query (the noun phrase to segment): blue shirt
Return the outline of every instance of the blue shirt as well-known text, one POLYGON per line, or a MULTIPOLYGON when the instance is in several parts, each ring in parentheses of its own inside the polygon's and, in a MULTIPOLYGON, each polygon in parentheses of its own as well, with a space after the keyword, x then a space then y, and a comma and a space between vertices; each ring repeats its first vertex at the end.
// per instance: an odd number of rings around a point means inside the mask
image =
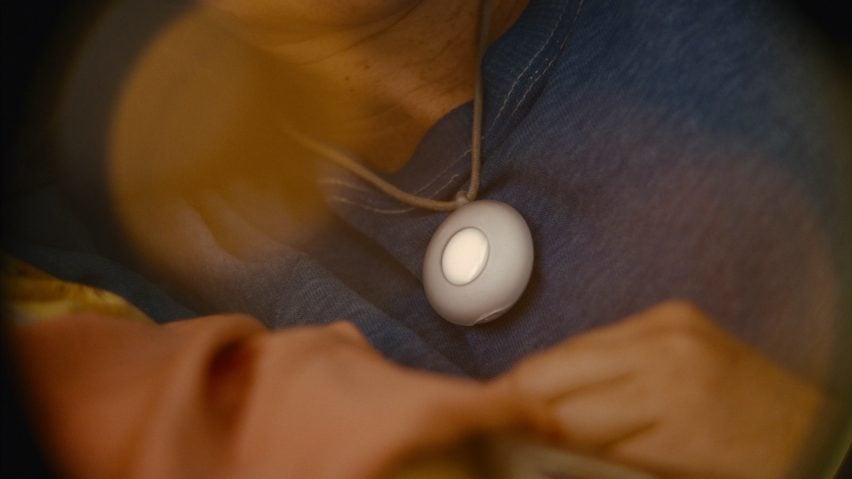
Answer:
MULTIPOLYGON (((197 288, 208 311, 240 311, 252 314, 272 328, 349 319, 390 359, 415 367, 474 377, 496 376, 524 356, 595 327, 608 324, 669 298, 689 299, 713 316, 718 324, 795 372, 815 377, 831 362, 836 338, 847 337, 849 270, 848 185, 842 182, 852 151, 842 117, 850 109, 838 106, 841 90, 805 31, 771 2, 714 2, 533 0, 515 25, 490 48, 485 59, 484 161, 480 197, 507 202, 527 218, 537 253, 530 286, 515 307, 495 322, 470 328, 447 323, 431 310, 420 283, 423 254, 433 231, 447 214, 409 208, 366 186, 347 172, 326 168, 318 180, 336 220, 311 241, 290 245, 268 261, 242 265, 217 282, 197 288)), ((432 127, 404 168, 386 177, 405 191, 440 199, 452 198, 469 181, 470 104, 452 111, 432 127)), ((141 296, 155 308, 173 300, 153 294, 141 296)), ((38 265, 46 262, 30 249, 18 253, 38 265)), ((179 306, 168 306, 161 318, 170 320, 179 306)), ((52 271, 62 276, 63 261, 54 261, 52 271)))

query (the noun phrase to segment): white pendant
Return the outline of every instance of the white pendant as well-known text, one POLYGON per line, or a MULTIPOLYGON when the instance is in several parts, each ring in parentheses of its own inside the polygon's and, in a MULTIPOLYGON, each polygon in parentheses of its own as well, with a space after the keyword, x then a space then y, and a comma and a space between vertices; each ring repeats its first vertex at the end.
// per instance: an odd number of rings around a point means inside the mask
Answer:
POLYGON ((532 237, 524 219, 516 210, 504 203, 488 200, 480 200, 466 204, 455 211, 438 227, 427 248, 423 269, 423 282, 426 295, 434 310, 442 317, 452 323, 468 326, 488 322, 500 316, 516 303, 526 288, 531 274, 534 255, 532 237))

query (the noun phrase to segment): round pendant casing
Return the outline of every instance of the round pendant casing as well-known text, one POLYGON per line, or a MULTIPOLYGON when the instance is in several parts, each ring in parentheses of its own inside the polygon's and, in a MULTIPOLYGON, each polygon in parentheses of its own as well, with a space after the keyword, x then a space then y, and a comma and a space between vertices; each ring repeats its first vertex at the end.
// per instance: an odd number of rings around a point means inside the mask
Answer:
POLYGON ((423 275, 424 290, 431 305, 440 316, 453 323, 468 326, 487 322, 497 318, 510 308, 520 297, 527 285, 531 274, 534 254, 532 238, 528 227, 522 216, 507 204, 489 200, 478 200, 465 205, 456 210, 438 227, 428 246, 424 260, 423 275))

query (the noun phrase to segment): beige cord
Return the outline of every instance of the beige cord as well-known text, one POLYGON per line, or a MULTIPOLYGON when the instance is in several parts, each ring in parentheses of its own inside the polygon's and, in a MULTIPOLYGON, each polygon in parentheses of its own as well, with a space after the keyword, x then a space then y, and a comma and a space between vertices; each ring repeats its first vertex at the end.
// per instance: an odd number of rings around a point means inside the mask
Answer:
POLYGON ((471 169, 470 186, 466 193, 460 192, 453 201, 440 201, 411 194, 401 190, 383 179, 360 162, 353 156, 328 144, 313 139, 292 129, 285 129, 285 132, 304 147, 332 161, 356 175, 382 192, 401 202, 415 207, 439 211, 452 211, 467 203, 475 200, 480 186, 482 125, 483 107, 483 95, 481 65, 487 47, 491 13, 491 0, 482 0, 480 7, 476 66, 475 71, 471 151, 471 169))

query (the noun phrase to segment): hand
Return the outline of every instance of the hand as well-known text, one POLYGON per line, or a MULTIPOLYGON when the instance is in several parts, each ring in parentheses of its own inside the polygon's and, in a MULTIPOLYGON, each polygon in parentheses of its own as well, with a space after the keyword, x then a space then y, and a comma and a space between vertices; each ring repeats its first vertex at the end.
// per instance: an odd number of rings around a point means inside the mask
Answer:
POLYGON ((26 380, 41 439, 62 474, 71 477, 140 477, 359 478, 374 477, 411 452, 450 444, 465 434, 540 424, 541 412, 504 389, 491 385, 406 369, 386 361, 349 322, 268 332, 255 319, 242 315, 212 316, 158 326, 148 322, 85 313, 22 325, 11 331, 22 374, 26 380))
MULTIPOLYGON (((373 168, 390 172, 406 162, 427 130, 443 115, 471 98, 475 55, 475 29, 479 2, 392 0, 301 1, 281 0, 203 0, 205 7, 193 10, 166 26, 143 52, 126 78, 112 116, 107 168, 118 221, 149 274, 177 286, 179 295, 189 292, 211 307, 204 279, 215 282, 249 263, 281 256, 287 245, 299 244, 323 228, 329 213, 316 185, 315 163, 323 161, 293 143, 285 131, 294 130, 353 152, 373 168)), ((525 0, 496 1, 491 30, 495 36, 510 26, 526 4, 525 0)))
POLYGON ((523 361, 502 379, 528 397, 549 402, 552 413, 570 447, 594 452, 612 460, 677 477, 781 477, 793 465, 823 398, 818 390, 777 367, 748 346, 716 327, 707 316, 686 302, 666 302, 619 323, 566 341, 557 347, 523 361))
POLYGON ((287 331, 259 336, 255 344, 248 347, 258 359, 254 368, 255 385, 242 415, 242 437, 246 439, 239 462, 252 466, 234 477, 372 477, 410 452, 438 445, 446 445, 474 431, 503 430, 521 426, 543 429, 542 415, 533 403, 526 403, 502 388, 403 368, 386 361, 350 323, 338 323, 330 327, 292 329, 287 331))
MULTIPOLYGON (((113 117, 107 169, 118 221, 149 273, 178 287, 179 293, 193 293, 210 306, 202 288, 248 263, 281 257, 287 246, 300 243, 322 229, 329 213, 317 187, 313 163, 320 161, 291 143, 283 125, 294 125, 332 143, 346 146, 381 168, 407 160, 423 133, 441 115, 468 99, 471 82, 462 80, 463 90, 439 102, 431 90, 450 91, 432 78, 410 70, 417 66, 436 76, 445 71, 417 58, 448 58, 409 48, 396 36, 402 36, 428 50, 445 46, 436 40, 436 28, 462 42, 464 29, 420 15, 372 36, 373 30, 412 8, 412 0, 353 0, 349 2, 235 1, 210 1, 211 8, 192 11, 168 25, 142 54, 127 77, 113 117), (274 42, 274 56, 258 52, 221 25, 236 26, 250 34, 272 33, 276 35, 294 33, 292 19, 299 19, 299 33, 314 27, 327 29, 304 41, 274 42), (431 111, 428 115, 413 114, 398 101, 414 101, 414 90, 425 96, 421 103, 431 111), (381 131, 382 139, 365 150, 347 140, 355 138, 358 144, 381 131), (403 99, 392 96, 376 102, 365 98, 392 92, 406 92, 403 99), (406 83, 410 79, 429 80, 428 90, 406 83), (210 11, 225 12, 223 22, 210 21, 210 11), (357 95, 352 89, 357 81, 363 88, 357 95), (266 22, 258 31, 252 19, 266 22), (344 12, 351 25, 340 25, 344 12), (377 117, 390 128, 375 126, 377 117), (382 50, 374 41, 393 46, 382 50), (367 34, 371 42, 359 42, 367 34)), ((473 22, 473 17, 458 15, 455 10, 476 10, 476 3, 458 2, 449 10, 433 2, 416 2, 424 11, 440 10, 444 15, 473 22)), ((446 71, 471 73, 450 61, 446 71)), ((460 55, 473 52, 473 42, 465 49, 449 49, 460 55)))

